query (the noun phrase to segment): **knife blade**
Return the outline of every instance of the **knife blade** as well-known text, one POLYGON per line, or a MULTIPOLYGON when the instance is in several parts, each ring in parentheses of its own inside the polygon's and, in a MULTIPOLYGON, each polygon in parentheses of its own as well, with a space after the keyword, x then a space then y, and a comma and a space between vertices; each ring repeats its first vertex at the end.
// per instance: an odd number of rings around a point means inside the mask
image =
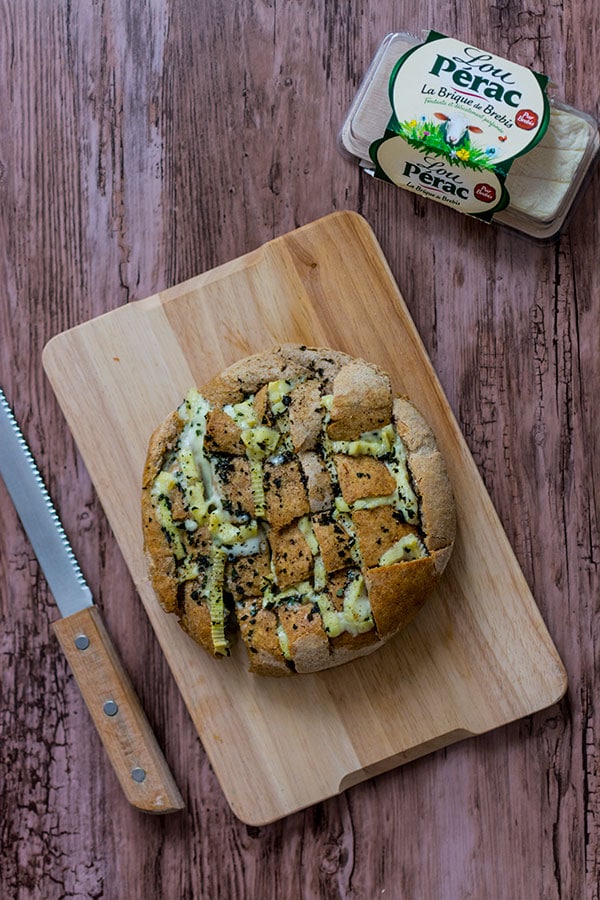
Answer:
POLYGON ((182 809, 184 805, 182 798, 131 682, 106 629, 30 450, 3 392, 0 387, 0 473, 30 541, 62 617, 53 624, 53 629, 70 664, 75 678, 126 797, 133 806, 146 812, 167 813, 182 809))

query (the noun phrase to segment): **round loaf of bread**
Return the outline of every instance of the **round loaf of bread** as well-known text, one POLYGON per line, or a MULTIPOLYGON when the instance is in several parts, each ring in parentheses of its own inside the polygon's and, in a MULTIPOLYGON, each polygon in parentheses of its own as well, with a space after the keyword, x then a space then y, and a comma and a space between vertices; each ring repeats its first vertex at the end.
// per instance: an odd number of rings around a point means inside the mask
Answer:
POLYGON ((143 478, 142 509, 145 547, 152 584, 165 611, 176 614, 183 629, 213 656, 227 657, 237 631, 247 648, 251 672, 268 675, 311 673, 344 663, 377 649, 412 620, 439 579, 451 555, 455 534, 455 507, 447 470, 431 429, 408 398, 393 398, 389 375, 374 365, 335 350, 284 345, 237 362, 199 389, 191 389, 181 404, 156 430, 150 440, 143 478))

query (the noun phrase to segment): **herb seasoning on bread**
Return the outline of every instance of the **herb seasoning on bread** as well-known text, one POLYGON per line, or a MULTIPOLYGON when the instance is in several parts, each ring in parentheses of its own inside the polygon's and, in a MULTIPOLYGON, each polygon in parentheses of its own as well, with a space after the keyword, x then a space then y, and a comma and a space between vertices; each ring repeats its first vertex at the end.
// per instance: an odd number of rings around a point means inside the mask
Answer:
POLYGON ((236 630, 247 647, 251 672, 277 676, 320 671, 374 651, 413 619, 441 575, 451 554, 455 535, 455 507, 447 471, 431 430, 410 399, 393 397, 389 377, 377 366, 334 350, 288 344, 241 360, 199 389, 193 389, 151 437, 143 477, 142 506, 145 546, 153 587, 165 611, 177 614, 181 627, 214 657, 226 657, 236 630))

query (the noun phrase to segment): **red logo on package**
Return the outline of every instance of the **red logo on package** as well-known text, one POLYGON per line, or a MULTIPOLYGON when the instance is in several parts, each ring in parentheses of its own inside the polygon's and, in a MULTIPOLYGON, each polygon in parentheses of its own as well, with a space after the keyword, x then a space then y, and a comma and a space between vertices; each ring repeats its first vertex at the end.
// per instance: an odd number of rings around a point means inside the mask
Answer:
POLYGON ((491 185, 487 183, 478 183, 474 190, 474 195, 480 202, 491 203, 496 200, 497 193, 495 188, 491 185))
POLYGON ((527 131, 532 130, 537 127, 539 119, 537 113, 530 109, 523 109, 518 111, 515 118, 516 125, 520 128, 527 131))

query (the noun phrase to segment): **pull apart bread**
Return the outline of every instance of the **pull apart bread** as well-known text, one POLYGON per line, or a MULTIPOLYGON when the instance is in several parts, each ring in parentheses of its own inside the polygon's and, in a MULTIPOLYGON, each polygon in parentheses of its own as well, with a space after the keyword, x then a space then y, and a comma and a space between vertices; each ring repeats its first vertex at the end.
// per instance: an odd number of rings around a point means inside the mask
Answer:
POLYGON ((248 651, 251 672, 276 676, 320 671, 372 652, 409 623, 439 579, 452 552, 455 533, 455 506, 446 468, 431 429, 408 398, 393 399, 389 376, 376 366, 334 350, 285 345, 238 361, 198 390, 194 388, 151 437, 143 479, 142 509, 146 551, 153 587, 164 609, 177 615, 182 629, 216 657, 229 656, 230 639, 237 626, 248 651))

